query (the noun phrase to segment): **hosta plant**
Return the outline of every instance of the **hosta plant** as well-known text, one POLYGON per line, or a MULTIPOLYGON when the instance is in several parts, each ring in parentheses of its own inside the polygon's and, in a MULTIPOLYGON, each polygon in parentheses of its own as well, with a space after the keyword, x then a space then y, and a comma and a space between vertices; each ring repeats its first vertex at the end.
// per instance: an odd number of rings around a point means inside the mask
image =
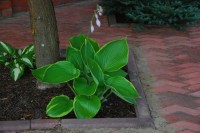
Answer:
POLYGON ((46 112, 48 116, 56 118, 64 116, 68 114, 73 110, 77 118, 92 118, 97 114, 101 107, 102 102, 105 102, 109 95, 113 93, 125 101, 131 104, 137 104, 135 99, 140 97, 134 86, 124 77, 128 74, 121 68, 128 64, 128 55, 129 51, 126 39, 115 40, 108 43, 101 48, 97 42, 81 34, 70 38, 70 45, 66 51, 66 61, 60 61, 37 69, 32 71, 32 74, 39 80, 43 82, 55 84, 62 83, 66 83, 76 96, 71 100, 67 95, 63 95, 55 96, 49 103, 46 108, 46 112))
POLYGON ((31 69, 34 68, 34 47, 33 45, 29 45, 27 46, 23 49, 17 49, 13 48, 10 44, 0 41, 0 66, 1 64, 4 65, 9 69, 10 69, 10 73, 13 79, 16 81, 24 74, 25 67, 26 69, 27 67, 31 69))

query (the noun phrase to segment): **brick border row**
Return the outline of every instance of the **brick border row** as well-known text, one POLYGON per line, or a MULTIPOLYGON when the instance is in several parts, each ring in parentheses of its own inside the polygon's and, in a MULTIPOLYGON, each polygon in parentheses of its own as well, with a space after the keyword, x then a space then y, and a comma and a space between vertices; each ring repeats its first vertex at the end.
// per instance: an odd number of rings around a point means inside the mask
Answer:
POLYGON ((129 127, 134 128, 150 127, 154 127, 152 123, 149 123, 150 120, 148 118, 144 119, 136 118, 97 118, 93 119, 79 119, 81 120, 75 119, 41 119, 27 120, 7 121, 0 121, 0 131, 12 131, 31 130, 50 129, 52 129, 58 126, 60 126, 63 128, 131 128, 129 127))
MULTIPOLYGON (((0 121, 0 131, 17 131, 22 130, 41 129, 49 129, 53 128, 57 126, 61 126, 63 128, 131 128, 135 128, 150 127, 155 128, 153 121, 151 117, 148 105, 146 100, 145 95, 142 89, 141 83, 139 77, 137 67, 135 61, 133 50, 130 49, 129 58, 128 68, 128 72, 130 77, 130 80, 134 85, 141 96, 142 98, 137 100, 138 104, 135 106, 136 114, 136 118, 104 118, 84 119, 41 119, 27 120, 7 121, 0 121)), ((62 58, 65 54, 65 50, 61 50, 61 56, 62 58)))

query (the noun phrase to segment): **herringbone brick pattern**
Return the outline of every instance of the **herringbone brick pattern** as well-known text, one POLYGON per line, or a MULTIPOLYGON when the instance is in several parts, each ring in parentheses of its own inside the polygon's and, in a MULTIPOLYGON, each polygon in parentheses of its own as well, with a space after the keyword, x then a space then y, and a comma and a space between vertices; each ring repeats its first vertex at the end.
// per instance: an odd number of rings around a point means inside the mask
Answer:
POLYGON ((200 132, 200 76, 200 39, 198 39, 200 36, 199 27, 189 29, 187 32, 181 32, 175 31, 168 29, 161 29, 150 31, 146 31, 146 33, 141 33, 137 34, 137 42, 140 42, 140 45, 144 51, 146 59, 147 57, 148 66, 156 79, 153 84, 153 89, 156 94, 160 96, 160 101, 162 108, 160 112, 163 116, 169 123, 173 127, 179 129, 179 133, 189 133, 200 132), (151 36, 151 32, 154 34, 151 36))
MULTIPOLYGON (((200 28, 196 26, 185 31, 179 31, 169 28, 149 29, 138 33, 130 28, 112 28, 108 26, 107 17, 101 17, 102 27, 100 28, 95 28, 95 32, 91 36, 102 44, 108 41, 127 36, 129 44, 142 49, 145 59, 146 57, 147 65, 156 81, 149 79, 153 87, 152 89, 154 93, 160 97, 160 104, 162 107, 159 111, 162 116, 168 121, 169 125, 179 130, 180 133, 200 133, 200 28)), ((92 12, 95 8, 96 2, 92 1, 87 2, 83 2, 80 4, 74 4, 67 6, 56 8, 56 18, 57 16, 60 44, 62 48, 68 45, 68 41, 70 36, 80 33, 87 33, 89 26, 89 22, 92 12)), ((8 42, 12 44, 16 47, 23 47, 32 41, 29 18, 27 14, 25 14, 20 16, 0 21, 0 40, 8 42)), ((144 74, 140 74, 142 78, 150 78, 144 74)))

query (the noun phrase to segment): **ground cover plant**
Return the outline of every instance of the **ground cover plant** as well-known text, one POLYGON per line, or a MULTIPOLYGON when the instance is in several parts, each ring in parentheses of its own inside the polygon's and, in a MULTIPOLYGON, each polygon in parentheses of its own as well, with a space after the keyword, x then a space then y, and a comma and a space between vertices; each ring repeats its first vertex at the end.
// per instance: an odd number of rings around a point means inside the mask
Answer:
POLYGON ((74 94, 74 98, 70 99, 67 95, 62 95, 56 96, 51 100, 47 106, 46 111, 47 115, 55 118, 64 116, 68 114, 73 110, 77 118, 91 118, 95 116, 99 111, 101 107, 102 102, 105 102, 109 96, 113 93, 125 101, 132 104, 136 104, 135 99, 140 97, 133 85, 124 77, 128 74, 121 68, 128 64, 128 45, 125 38, 119 40, 115 40, 110 42, 101 47, 100 48, 98 43, 90 38, 81 34, 80 35, 75 36, 70 39, 70 45, 66 51, 66 61, 60 61, 37 69, 32 71, 32 74, 39 80, 46 83, 51 83, 55 84, 62 83, 66 83, 71 90, 74 94), (68 81, 72 81, 71 83, 68 81))
POLYGON ((16 49, 9 44, 4 42, 0 41, 0 65, 5 65, 9 70, 10 68, 10 74, 14 80, 15 81, 16 81, 24 74, 24 70, 27 68, 32 69, 34 68, 34 55, 35 57, 34 50, 34 46, 31 44, 27 46, 23 49, 16 49))
POLYGON ((166 1, 160 0, 123 0, 125 1, 117 0, 103 0, 101 3, 105 10, 103 11, 107 14, 115 14, 120 15, 121 19, 125 19, 127 21, 136 23, 140 27, 146 25, 144 24, 157 25, 168 25, 176 27, 177 29, 181 29, 185 27, 195 25, 198 21, 200 18, 200 1, 196 0, 164 0, 166 1), (121 17, 122 15, 124 18, 121 17))

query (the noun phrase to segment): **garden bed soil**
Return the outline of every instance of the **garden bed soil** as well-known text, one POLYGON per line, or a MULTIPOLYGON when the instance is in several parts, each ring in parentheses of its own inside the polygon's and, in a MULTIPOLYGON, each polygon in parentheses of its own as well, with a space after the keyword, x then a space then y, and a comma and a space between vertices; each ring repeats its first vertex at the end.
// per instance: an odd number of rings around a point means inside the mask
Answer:
MULTIPOLYGON (((10 74, 9 70, 4 67, 0 66, 0 117, 0 121, 9 120, 18 120, 41 119, 49 118, 46 116, 45 111, 46 106, 51 99, 52 98, 57 95, 61 95, 62 94, 70 96, 68 97, 73 97, 73 94, 70 89, 69 89, 65 86, 59 89, 48 89, 43 91, 39 90, 36 89, 36 79, 32 76, 30 71, 28 69, 25 73, 22 78, 15 82, 11 77, 10 74)), ((102 108, 96 116, 95 118, 131 118, 136 117, 134 106, 130 104, 123 101, 114 95, 111 95, 106 102, 103 103, 102 108)), ((73 112, 72 113, 63 118, 75 118, 75 116, 73 112)))

